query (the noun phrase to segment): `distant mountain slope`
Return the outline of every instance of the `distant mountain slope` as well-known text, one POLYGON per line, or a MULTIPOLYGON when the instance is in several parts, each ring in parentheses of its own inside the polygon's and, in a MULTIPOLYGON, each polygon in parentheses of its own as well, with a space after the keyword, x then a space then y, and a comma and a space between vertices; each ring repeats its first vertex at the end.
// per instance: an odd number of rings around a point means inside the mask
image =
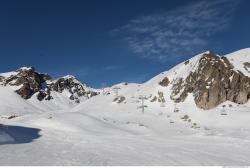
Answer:
POLYGON ((80 102, 99 94, 98 90, 91 88, 77 80, 74 76, 69 76, 62 77, 58 79, 52 79, 52 77, 47 74, 37 72, 33 67, 23 67, 12 72, 0 73, 0 96, 1 102, 10 102, 9 104, 3 105, 3 107, 8 106, 11 104, 12 108, 22 108, 30 106, 34 106, 43 111, 43 110, 54 109, 54 110, 61 109, 67 109, 72 107, 80 102), (22 105, 17 102, 25 103, 22 105), (24 105, 26 103, 30 105, 24 105))

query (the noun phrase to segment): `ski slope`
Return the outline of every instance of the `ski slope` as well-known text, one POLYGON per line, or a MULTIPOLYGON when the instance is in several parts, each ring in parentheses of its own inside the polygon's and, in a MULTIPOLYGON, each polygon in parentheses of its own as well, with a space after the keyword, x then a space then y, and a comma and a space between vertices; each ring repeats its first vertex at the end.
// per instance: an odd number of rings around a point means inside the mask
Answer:
MULTIPOLYGON (((163 87, 158 84, 166 75, 170 80, 187 75, 190 71, 194 70, 202 54, 200 54, 189 60, 188 66, 182 63, 142 84, 130 83, 121 83, 104 89, 104 93, 86 100, 77 105, 69 103, 66 93, 54 95, 55 100, 41 102, 35 99, 24 100, 10 88, 5 86, 0 86, 0 136, 0 165, 97 165, 125 165, 144 166, 153 165, 157 166, 164 165, 173 165, 212 166, 216 165, 231 166, 244 166, 249 165, 250 143, 250 102, 243 105, 226 102, 211 110, 202 110, 196 107, 191 93, 184 102, 175 104, 169 97, 171 90, 171 85, 163 87), (166 103, 151 102, 153 97, 158 95, 158 91, 163 92, 166 103), (143 95, 147 98, 144 102, 146 106, 144 114, 139 107, 142 103, 138 98, 143 95), (116 96, 113 87, 119 87, 118 96, 126 98, 121 102, 115 100, 116 96), (9 119, 12 115, 16 117, 9 119), (174 112, 177 108, 179 112, 174 112), (225 105, 224 111, 222 105, 225 105)), ((250 53, 248 49, 235 55, 227 55, 232 59, 245 61, 245 54, 250 53)), ((240 64, 234 63, 236 69, 241 69, 240 64)))

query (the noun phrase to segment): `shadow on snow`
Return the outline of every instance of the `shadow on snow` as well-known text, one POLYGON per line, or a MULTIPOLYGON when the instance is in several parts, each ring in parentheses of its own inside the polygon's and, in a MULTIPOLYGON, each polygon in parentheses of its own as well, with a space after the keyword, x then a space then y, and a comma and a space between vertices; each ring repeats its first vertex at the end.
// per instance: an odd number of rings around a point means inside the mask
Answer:
POLYGON ((0 123, 0 145, 7 144, 16 144, 29 143, 36 139, 37 139, 42 135, 39 135, 39 133, 41 130, 36 128, 32 128, 19 126, 5 125, 1 125, 0 123))

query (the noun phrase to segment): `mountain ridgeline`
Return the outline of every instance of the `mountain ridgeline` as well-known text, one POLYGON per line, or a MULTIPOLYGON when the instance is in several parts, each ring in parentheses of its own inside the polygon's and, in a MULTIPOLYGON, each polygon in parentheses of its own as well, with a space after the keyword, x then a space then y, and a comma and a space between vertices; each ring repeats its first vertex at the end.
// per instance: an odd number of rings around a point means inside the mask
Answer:
MULTIPOLYGON (((153 83, 152 87, 159 87, 162 91, 167 90, 162 98, 170 99, 174 103, 183 103, 191 95, 197 107, 206 110, 211 109, 226 101, 230 101, 234 103, 241 104, 247 103, 250 98, 250 49, 244 49, 224 56, 220 56, 210 51, 198 55, 176 66, 168 71, 164 72, 150 80, 144 84, 141 84, 142 87, 149 83, 153 83)), ((55 80, 47 74, 37 72, 33 67, 24 67, 12 72, 4 73, 0 74, 0 83, 1 87, 9 87, 23 98, 27 100, 35 97, 38 101, 51 101, 57 97, 52 95, 65 94, 69 102, 79 103, 94 96, 100 95, 100 90, 91 88, 82 83, 73 76, 66 76, 55 80)), ((156 94, 149 91, 148 94, 156 94)))
MULTIPOLYGON (((172 100, 176 102, 180 102, 184 101, 189 93, 192 93, 196 104, 200 108, 205 109, 209 109, 213 108, 222 103, 228 100, 235 103, 239 104, 243 104, 247 102, 250 97, 250 77, 246 76, 240 71, 235 69, 234 65, 230 63, 227 57, 221 57, 212 52, 208 52, 203 54, 199 60, 195 70, 194 68, 186 78, 176 78, 173 82, 173 91, 171 95, 172 100)), ((187 61, 186 64, 190 64, 187 61)), ((245 64, 249 62, 244 62, 245 64)))
POLYGON ((83 84, 74 77, 69 75, 55 80, 51 79, 53 78, 47 74, 36 72, 33 67, 25 67, 18 69, 14 72, 4 73, 4 75, 0 77, 0 82, 2 86, 8 86, 13 87, 15 92, 25 99, 29 99, 34 96, 40 101, 47 100, 51 100, 55 98, 51 94, 51 92, 56 92, 61 93, 67 91, 69 94, 68 98, 76 103, 80 103, 80 98, 83 97, 88 99, 95 95, 100 94, 99 93, 83 84))

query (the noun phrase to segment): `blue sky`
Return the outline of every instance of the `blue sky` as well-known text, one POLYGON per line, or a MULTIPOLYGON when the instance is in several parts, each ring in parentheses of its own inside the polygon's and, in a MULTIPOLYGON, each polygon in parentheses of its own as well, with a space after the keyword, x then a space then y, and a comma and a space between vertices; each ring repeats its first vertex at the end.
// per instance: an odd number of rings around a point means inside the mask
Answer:
POLYGON ((225 54, 243 48, 250 47, 250 9, 249 11, 250 1, 246 0, 220 0, 214 1, 178 0, 174 1, 162 0, 21 0, 0 0, 0 71, 4 72, 16 69, 22 66, 34 66, 39 72, 46 72, 55 77, 71 74, 93 87, 99 87, 104 82, 110 85, 121 82, 142 82, 166 70, 198 53, 208 50, 212 50, 220 54, 225 54))

